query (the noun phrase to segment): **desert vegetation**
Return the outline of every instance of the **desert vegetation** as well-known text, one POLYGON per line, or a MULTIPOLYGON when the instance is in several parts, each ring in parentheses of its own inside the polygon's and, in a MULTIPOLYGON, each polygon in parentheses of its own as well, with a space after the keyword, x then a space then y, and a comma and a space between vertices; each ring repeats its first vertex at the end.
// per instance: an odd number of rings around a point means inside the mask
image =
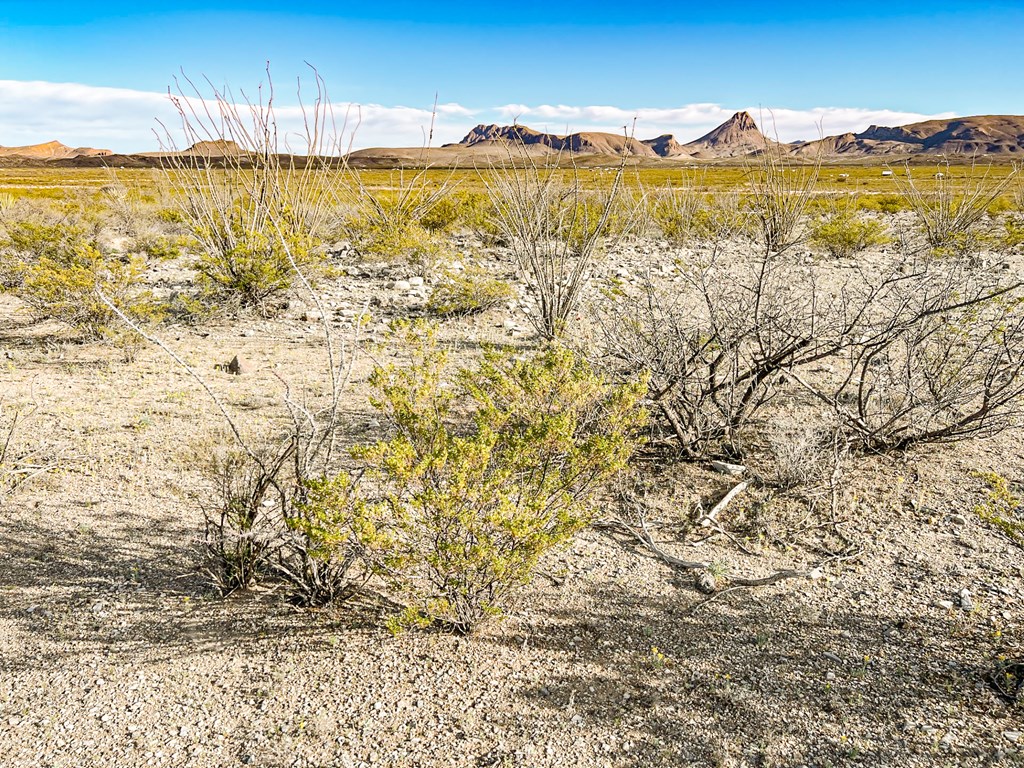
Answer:
MULTIPOLYGON (((556 764, 584 727, 599 735, 578 745, 571 764, 785 764, 787 748, 811 765, 904 752, 908 764, 966 764, 1016 749, 1012 693, 1003 678, 1019 644, 1021 547, 1019 430, 1024 397, 1024 294, 1019 173, 977 166, 905 167, 883 183, 875 169, 798 164, 767 146, 743 165, 691 171, 549 168, 527 159, 476 169, 357 170, 344 165, 322 83, 317 83, 302 140, 278 138, 272 92, 249 104, 214 90, 209 113, 179 102, 186 139, 157 171, 66 171, 75 189, 52 195, 53 171, 0 173, 0 269, 5 381, 0 403, 0 564, 5 568, 3 626, 44 655, 70 641, 82 655, 128 638, 162 656, 152 636, 171 636, 182 686, 193 654, 246 689, 243 720, 270 707, 280 719, 284 691, 323 699, 410 731, 396 740, 368 720, 362 731, 340 734, 302 701, 274 737, 206 738, 195 760, 278 759, 293 749, 323 763, 325 733, 354 764, 409 761, 407 739, 425 739, 419 709, 471 736, 465 765, 556 764), (470 667, 522 661, 538 669, 487 686, 470 667), (531 730, 499 744, 488 719, 516 719, 519 696, 531 730), (273 669, 226 671, 226 642, 273 669), (715 737, 700 744, 672 729, 684 711, 715 737), (361 710, 387 686, 398 689, 392 710, 361 710), (796 679, 771 691, 758 686, 776 672, 796 679), (775 700, 765 730, 749 712, 775 700), (439 676, 417 653, 450 669, 439 676), (803 725, 775 710, 798 709, 803 725)), ((20 709, 0 709, 0 721, 50 729, 20 709)), ((189 723, 170 738, 184 756, 189 723)), ((22 658, 14 674, 43 674, 22 658)), ((94 737, 114 751, 121 736, 94 737)))

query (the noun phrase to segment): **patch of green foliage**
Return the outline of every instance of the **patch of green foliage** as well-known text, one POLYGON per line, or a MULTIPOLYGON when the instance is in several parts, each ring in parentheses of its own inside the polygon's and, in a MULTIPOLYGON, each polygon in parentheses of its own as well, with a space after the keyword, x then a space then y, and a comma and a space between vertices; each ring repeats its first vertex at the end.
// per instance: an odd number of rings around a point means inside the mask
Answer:
POLYGON ((435 623, 464 634, 508 608, 520 587, 531 579, 543 554, 568 540, 595 517, 591 501, 602 484, 625 466, 647 415, 638 406, 647 384, 641 381, 613 387, 570 351, 553 345, 522 359, 502 350, 490 349, 476 365, 450 372, 447 353, 438 346, 434 327, 404 324, 394 330, 413 350, 410 364, 377 366, 371 375, 372 403, 391 423, 395 432, 389 439, 355 448, 354 455, 364 463, 373 492, 356 501, 346 480, 337 488, 331 481, 315 487, 304 510, 303 532, 329 549, 357 539, 375 570, 408 607, 389 623, 393 631, 435 623))
POLYGON ((507 302, 515 297, 515 291, 509 282, 492 276, 484 269, 475 265, 470 265, 461 271, 445 270, 434 287, 428 300, 427 307, 434 314, 445 317, 479 313, 507 302))
POLYGON ((857 205, 860 210, 871 212, 882 213, 891 215, 910 208, 910 204, 903 195, 895 193, 885 193, 879 194, 865 195, 858 198, 857 205))
POLYGON ((1011 490, 1009 480, 996 472, 976 472, 975 476, 984 482, 987 487, 986 496, 983 502, 974 507, 974 512, 981 520, 995 527, 1020 546, 1024 548, 1024 519, 1020 514, 1022 499, 1011 490))
POLYGON ((840 200, 835 202, 831 211, 813 222, 810 229, 810 241, 814 246, 824 249, 835 258, 847 258, 867 248, 888 243, 890 239, 885 230, 885 226, 879 221, 858 214, 856 201, 840 200))
POLYGON ((52 318, 73 328, 86 339, 111 339, 124 349, 127 356, 139 341, 135 333, 127 329, 103 297, 132 321, 141 324, 158 321, 163 315, 162 308, 149 291, 141 287, 141 279, 146 263, 141 257, 113 257, 104 255, 94 243, 80 239, 74 230, 62 232, 49 228, 39 229, 15 229, 23 235, 27 232, 40 232, 39 239, 12 239, 0 252, 3 272, 11 278, 7 288, 43 317, 52 318), (16 241, 21 249, 12 246, 16 241))
POLYGON ((451 232, 461 228, 473 229, 486 214, 488 199, 485 194, 464 190, 457 190, 439 198, 431 207, 420 216, 419 222, 428 232, 451 232))
POLYGON ((289 290, 295 279, 295 267, 299 268, 311 279, 323 272, 325 259, 314 238, 297 227, 283 227, 281 232, 273 231, 269 224, 255 226, 244 218, 245 210, 238 206, 228 221, 204 228, 197 233, 197 239, 206 246, 194 264, 201 288, 213 301, 237 301, 242 307, 254 309, 264 316, 273 313, 273 301, 289 290))

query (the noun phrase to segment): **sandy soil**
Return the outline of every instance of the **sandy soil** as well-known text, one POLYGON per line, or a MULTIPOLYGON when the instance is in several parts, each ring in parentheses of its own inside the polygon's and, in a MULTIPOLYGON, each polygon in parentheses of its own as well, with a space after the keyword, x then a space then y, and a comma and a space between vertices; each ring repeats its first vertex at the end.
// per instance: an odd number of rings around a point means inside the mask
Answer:
MULTIPOLYGON (((984 490, 972 471, 996 471, 1019 481, 1024 464, 1020 435, 859 461, 848 479, 849 502, 837 527, 863 550, 860 557, 825 567, 819 577, 727 592, 711 600, 632 543, 594 528, 548 559, 515 614, 467 639, 434 632, 389 635, 382 623, 390 608, 370 595, 333 609, 311 610, 292 606, 282 588, 220 598, 198 574, 204 451, 226 434, 211 402, 176 364, 151 346, 127 365, 108 347, 73 343, 59 327, 33 322, 13 298, 0 296, 0 387, 4 408, 37 405, 17 436, 38 462, 58 465, 0 502, 0 765, 15 767, 98 766, 838 766, 1012 765, 1024 760, 1022 710, 999 699, 982 677, 999 655, 1020 655, 1024 589, 1024 553, 972 513, 984 490)), ((701 465, 649 461, 641 467, 664 519, 657 539, 679 556, 724 562, 730 572, 756 575, 817 562, 836 534, 802 523, 800 504, 750 492, 728 508, 721 521, 730 536, 692 531, 695 503, 716 501, 734 482, 701 465)), ((281 417, 279 377, 317 389, 321 342, 308 307, 297 303, 273 320, 242 318, 199 329, 166 328, 161 335, 194 365, 253 433, 281 417), (240 377, 214 369, 238 354, 251 369, 240 377)), ((376 330, 390 316, 417 312, 423 298, 388 286, 416 270, 367 266, 323 288, 339 326, 370 297, 379 297, 376 330)), ((469 349, 485 339, 531 343, 522 311, 503 308, 472 319, 445 321, 443 335, 469 349)), ((375 434, 363 384, 369 362, 358 365, 346 415, 353 440, 375 434)), ((636 271, 638 264, 671 265, 673 254, 651 244, 616 253, 610 266, 636 271)), ((174 265, 159 267, 152 281, 168 291, 184 278, 174 265)))

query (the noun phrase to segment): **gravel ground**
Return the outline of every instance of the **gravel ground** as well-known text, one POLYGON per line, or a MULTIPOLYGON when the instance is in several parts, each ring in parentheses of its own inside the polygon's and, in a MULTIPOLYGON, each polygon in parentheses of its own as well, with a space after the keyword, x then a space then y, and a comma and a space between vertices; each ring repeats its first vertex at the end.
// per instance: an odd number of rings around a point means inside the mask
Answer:
MULTIPOLYGON (((0 296, 0 377, 4 408, 36 403, 17 439, 60 468, 34 479, 0 505, 0 766, 32 766, 836 766, 1014 765, 1024 762, 1023 711, 1000 700, 983 680, 998 655, 1020 656, 1024 553, 971 512, 984 493, 975 469, 1020 479, 1024 462, 1019 435, 861 462, 848 482, 857 506, 841 520, 841 532, 864 549, 858 558, 828 565, 815 577, 720 593, 711 601, 642 549, 594 528, 547 559, 516 613, 468 639, 430 632, 391 636, 382 626, 390 608, 371 594, 327 611, 297 608, 275 588, 220 599, 198 574, 200 455, 225 433, 212 405, 180 369, 151 347, 129 365, 104 346, 72 344, 57 327, 32 322, 12 298, 0 296)), ((280 417, 277 375, 315 390, 319 343, 314 312, 295 302, 274 320, 241 319, 201 329, 171 328, 163 336, 203 373, 244 424, 255 429, 280 417), (214 369, 238 354, 250 369, 238 377, 214 369)), ((725 562, 730 572, 756 575, 813 564, 826 535, 812 530, 792 536, 792 510, 752 493, 730 506, 721 521, 732 536, 684 537, 696 500, 717 500, 731 482, 702 465, 666 464, 645 468, 665 519, 658 540, 678 556, 725 562)), ((377 319, 417 311, 430 285, 418 286, 415 271, 367 265, 324 287, 325 300, 340 326, 371 299, 377 319)), ((446 339, 530 342, 525 318, 519 306, 444 324, 446 339)), ((652 243, 628 248, 613 257, 612 275, 626 281, 644 263, 671 275, 673 254, 652 243)), ((346 416, 356 439, 373 433, 363 385, 368 363, 361 361, 346 416)), ((188 276, 170 264, 153 273, 156 286, 171 291, 188 276)))

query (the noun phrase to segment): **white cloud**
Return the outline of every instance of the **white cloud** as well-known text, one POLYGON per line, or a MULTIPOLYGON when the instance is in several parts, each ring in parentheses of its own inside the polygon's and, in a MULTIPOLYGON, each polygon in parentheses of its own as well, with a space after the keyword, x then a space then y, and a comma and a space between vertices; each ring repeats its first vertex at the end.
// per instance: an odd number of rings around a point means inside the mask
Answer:
MULTIPOLYGON (((558 133, 591 130, 619 133, 631 129, 636 117, 636 136, 643 139, 670 132, 683 142, 694 139, 723 122, 737 110, 749 110, 766 133, 787 141, 863 130, 871 124, 900 125, 927 119, 953 117, 953 113, 927 114, 858 108, 826 107, 802 110, 749 107, 729 108, 713 103, 695 103, 672 108, 642 108, 633 110, 612 106, 533 105, 513 104, 477 109, 454 103, 438 104, 433 129, 433 145, 457 141, 477 122, 518 123, 558 133)), ((166 125, 177 145, 186 143, 180 131, 180 121, 168 94, 79 84, 0 80, 0 145, 17 146, 55 139, 72 146, 93 146, 123 152, 156 150, 166 125)), ((423 146, 433 121, 430 108, 370 104, 358 105, 341 102, 333 106, 338 127, 347 126, 343 145, 357 148, 373 146, 423 146)), ((303 148, 301 108, 293 104, 278 107, 276 114, 280 128, 296 152, 303 148)))
MULTIPOLYGON (((181 130, 181 121, 169 94, 77 84, 0 80, 0 146, 18 146, 58 140, 70 146, 89 146, 123 152, 152 151, 167 143, 166 131, 175 145, 182 146, 188 143, 181 130)), ((334 103, 333 108, 336 131, 345 135, 340 141, 344 147, 352 140, 353 146, 420 146, 431 129, 431 109, 365 104, 334 103)), ((458 140, 473 120, 473 111, 457 104, 438 104, 434 127, 434 144, 458 140)), ((298 152, 305 146, 302 109, 295 104, 276 107, 275 113, 283 138, 298 152)), ((202 105, 196 98, 182 99, 178 98, 186 109, 191 105, 205 118, 202 105)))

